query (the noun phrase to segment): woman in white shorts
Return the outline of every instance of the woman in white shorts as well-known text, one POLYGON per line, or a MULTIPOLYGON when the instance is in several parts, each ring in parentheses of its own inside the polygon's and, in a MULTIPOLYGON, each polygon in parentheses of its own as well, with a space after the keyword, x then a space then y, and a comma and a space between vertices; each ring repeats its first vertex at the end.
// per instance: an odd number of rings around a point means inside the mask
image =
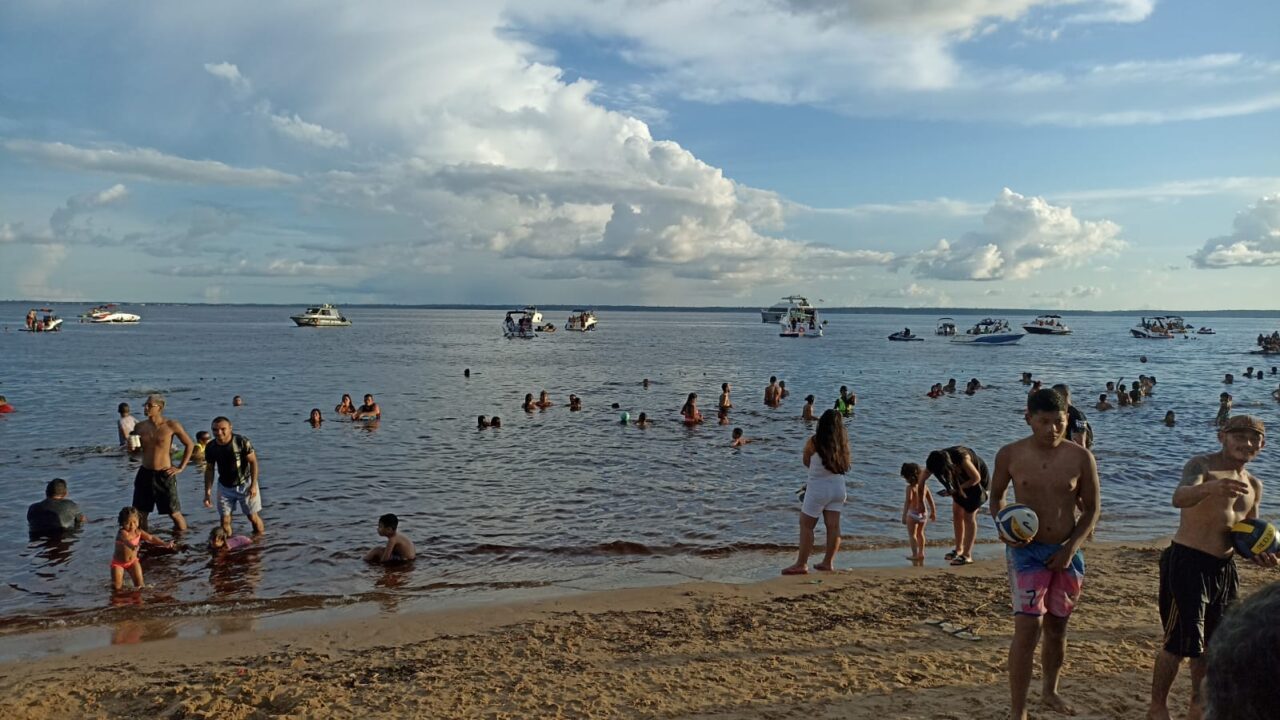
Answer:
POLYGON ((800 517, 799 551, 796 563, 782 571, 785 576, 809 573, 808 560, 813 548, 815 527, 820 516, 823 520, 826 533, 825 555, 822 562, 814 565, 816 570, 829 571, 834 570, 834 558, 840 544, 840 514, 846 499, 845 476, 851 465, 849 443, 841 415, 837 410, 829 409, 821 416, 816 432, 805 444, 802 461, 809 470, 800 517))

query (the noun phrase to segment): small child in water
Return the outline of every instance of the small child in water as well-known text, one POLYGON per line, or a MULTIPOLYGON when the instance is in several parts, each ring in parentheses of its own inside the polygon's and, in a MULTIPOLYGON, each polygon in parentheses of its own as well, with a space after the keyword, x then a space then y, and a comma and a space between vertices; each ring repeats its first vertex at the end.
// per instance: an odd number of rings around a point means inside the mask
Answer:
POLYGON ((237 550, 252 544, 251 538, 245 536, 233 535, 228 535, 227 531, 221 526, 215 526, 210 532, 208 540, 208 546, 211 551, 216 552, 227 550, 237 550))
POLYGON ((499 416, 493 416, 489 422, 489 427, 495 429, 501 429, 501 420, 499 416))
POLYGON ((209 431, 200 431, 196 433, 194 446, 190 462, 204 464, 205 462, 205 452, 208 444, 212 439, 209 431))
POLYGON ((412 561, 416 555, 414 544, 406 535, 398 532, 398 519, 396 515, 388 513, 383 515, 379 518, 377 531, 380 536, 387 538, 387 545, 373 548, 365 555, 366 562, 381 564, 404 562, 412 561))
POLYGON ((1167 412, 1163 422, 1167 427, 1173 427, 1176 423, 1176 419, 1175 412, 1172 410, 1167 411, 1167 412))
POLYGON ((115 542, 115 550, 110 565, 113 589, 117 591, 122 589, 125 571, 129 572, 135 588, 141 589, 144 585, 143 573, 138 555, 138 549, 142 541, 172 550, 176 545, 172 542, 166 542, 140 529, 140 514, 136 508, 129 506, 120 511, 118 519, 120 529, 115 542))
POLYGON ((753 439, 744 437, 743 430, 739 427, 735 427, 732 432, 732 440, 731 447, 740 447, 753 442, 753 439))
POLYGON ((899 472, 907 483, 907 487, 902 514, 902 523, 907 526, 911 553, 910 560, 919 561, 925 558, 924 552, 926 541, 924 530, 927 522, 936 522, 936 506, 932 495, 926 483, 929 473, 914 463, 904 463, 899 472))

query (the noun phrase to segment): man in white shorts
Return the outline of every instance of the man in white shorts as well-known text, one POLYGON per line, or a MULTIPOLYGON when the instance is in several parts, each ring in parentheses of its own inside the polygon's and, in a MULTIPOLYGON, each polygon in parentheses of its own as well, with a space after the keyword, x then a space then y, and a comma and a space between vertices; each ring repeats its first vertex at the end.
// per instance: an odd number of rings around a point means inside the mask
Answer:
POLYGON ((254 534, 263 534, 264 526, 259 514, 262 507, 258 481, 259 467, 255 451, 248 438, 233 433, 229 418, 219 416, 211 424, 213 439, 206 448, 205 485, 204 507, 213 507, 211 495, 216 467, 218 479, 218 510, 224 530, 231 536, 231 516, 237 505, 248 518, 254 529, 254 534))

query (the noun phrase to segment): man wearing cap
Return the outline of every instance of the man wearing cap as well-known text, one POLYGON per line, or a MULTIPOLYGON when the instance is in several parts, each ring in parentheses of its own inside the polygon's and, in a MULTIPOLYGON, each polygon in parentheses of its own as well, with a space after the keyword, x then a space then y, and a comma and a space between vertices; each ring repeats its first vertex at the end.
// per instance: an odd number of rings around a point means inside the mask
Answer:
MULTIPOLYGON (((1188 461, 1173 496, 1173 505, 1180 509, 1180 524, 1172 542, 1160 557, 1159 607, 1164 631, 1163 647, 1156 659, 1148 719, 1169 720, 1168 694, 1184 657, 1190 660, 1192 688, 1188 718, 1202 718, 1201 687, 1205 672, 1204 651, 1225 610, 1237 598, 1238 584, 1231 533, 1232 525, 1258 515, 1262 490, 1261 482, 1244 467, 1257 456, 1265 446, 1265 425, 1256 417, 1241 415, 1228 418, 1217 433, 1222 448, 1214 453, 1195 456, 1188 461)), ((1275 553, 1254 556, 1254 563, 1274 568, 1280 561, 1275 553)))

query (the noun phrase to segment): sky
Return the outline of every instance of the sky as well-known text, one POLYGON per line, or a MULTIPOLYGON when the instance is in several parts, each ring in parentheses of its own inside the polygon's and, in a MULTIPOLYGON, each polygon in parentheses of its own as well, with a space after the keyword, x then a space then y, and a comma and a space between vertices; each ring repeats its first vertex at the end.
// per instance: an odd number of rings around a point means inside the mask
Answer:
POLYGON ((595 304, 766 306, 795 292, 828 306, 1019 307, 1058 309, 1280 309, 1280 2, 1171 0, 473 0, 466 3, 308 0, 136 3, 46 0, 8 0, 0 6, 0 300, 157 302, 595 304))

